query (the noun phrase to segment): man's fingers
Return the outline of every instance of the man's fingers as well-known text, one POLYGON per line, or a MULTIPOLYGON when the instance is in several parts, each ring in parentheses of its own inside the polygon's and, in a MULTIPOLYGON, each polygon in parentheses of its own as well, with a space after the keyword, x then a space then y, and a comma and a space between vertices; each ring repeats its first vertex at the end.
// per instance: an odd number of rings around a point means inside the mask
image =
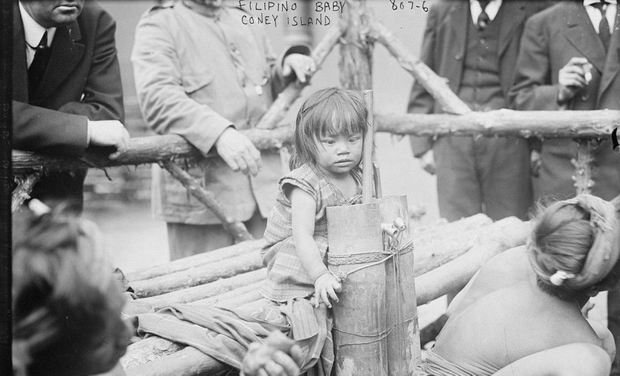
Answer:
POLYGON ((296 345, 293 345, 290 350, 290 354, 295 362, 300 365, 302 365, 301 364, 303 360, 303 352, 300 346, 296 345))
POLYGON ((233 171, 237 171, 239 170, 239 166, 235 158, 232 157, 227 154, 220 154, 220 156, 224 161, 233 171))
POLYGON ((588 62, 587 58, 583 57, 572 57, 567 64, 573 64, 580 65, 587 64, 588 62))
POLYGON ((276 361, 271 361, 267 362, 264 368, 270 376, 287 376, 283 367, 275 362, 276 361))
POLYGON ((299 368, 293 359, 283 352, 278 350, 273 356, 273 360, 281 366, 284 370, 286 375, 299 375, 299 368))
POLYGON ((261 368, 261 369, 258 370, 257 375, 260 376, 270 376, 265 370, 261 368))
POLYGON ((235 157, 235 161, 238 166, 239 169, 242 173, 247 174, 248 172, 248 165, 246 159, 242 156, 244 155, 238 155, 235 157))

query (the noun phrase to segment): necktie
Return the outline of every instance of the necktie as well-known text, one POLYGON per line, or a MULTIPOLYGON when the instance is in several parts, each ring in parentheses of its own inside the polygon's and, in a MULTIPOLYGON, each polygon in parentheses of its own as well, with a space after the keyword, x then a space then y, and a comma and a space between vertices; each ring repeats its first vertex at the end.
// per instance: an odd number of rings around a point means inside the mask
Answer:
POLYGON ((482 30, 486 28, 490 22, 491 21, 488 15, 485 10, 490 0, 479 0, 479 3, 481 7, 481 12, 478 18, 477 22, 477 26, 479 30, 482 30))
POLYGON ((596 8, 600 11, 601 15, 601 20, 599 24, 599 37, 603 44, 606 51, 608 50, 609 45, 611 36, 609 23, 606 17, 606 11, 609 4, 604 0, 600 2, 591 5, 596 8))
POLYGON ((28 75, 29 93, 33 93, 38 87, 45 72, 47 65, 49 61, 51 49, 47 43, 47 32, 45 32, 42 37, 41 42, 37 45, 34 58, 28 70, 28 75))

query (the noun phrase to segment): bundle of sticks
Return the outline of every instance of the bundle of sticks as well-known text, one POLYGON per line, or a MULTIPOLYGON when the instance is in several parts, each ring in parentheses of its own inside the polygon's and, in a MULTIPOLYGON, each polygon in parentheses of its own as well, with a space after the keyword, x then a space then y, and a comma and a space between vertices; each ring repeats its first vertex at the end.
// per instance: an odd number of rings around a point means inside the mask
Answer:
MULTIPOLYGON (((265 244, 263 240, 251 240, 206 253, 189 257, 146 269, 126 274, 127 285, 135 299, 131 300, 125 310, 126 315, 132 315, 148 312, 175 303, 218 305, 237 307, 252 303, 261 298, 257 288, 267 275, 260 253, 265 244)), ((530 224, 511 217, 493 223, 487 216, 479 214, 450 223, 440 223, 412 228, 414 245, 415 264, 414 269, 417 299, 417 305, 425 304, 451 291, 463 287, 485 261, 504 250, 524 244, 530 229, 530 224)), ((165 376, 216 375, 227 370, 227 366, 193 348, 184 346, 158 337, 148 337, 131 344, 121 362, 128 376, 165 376)))

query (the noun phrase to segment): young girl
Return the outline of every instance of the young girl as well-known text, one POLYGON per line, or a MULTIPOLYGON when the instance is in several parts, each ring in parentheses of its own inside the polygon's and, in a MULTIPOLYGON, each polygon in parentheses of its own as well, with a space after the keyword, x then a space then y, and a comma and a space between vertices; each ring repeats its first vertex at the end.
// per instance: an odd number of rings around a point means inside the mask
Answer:
MULTIPOLYGON (((293 170, 280 181, 280 194, 269 218, 265 234, 264 259, 268 269, 267 278, 261 292, 265 298, 240 307, 220 307, 174 304, 157 313, 139 315, 140 331, 154 334, 196 347, 206 354, 234 367, 241 368, 241 361, 251 342, 264 342, 271 331, 280 331, 292 338, 300 349, 297 359, 301 371, 311 375, 330 375, 333 361, 333 345, 331 339, 331 319, 327 308, 338 301, 337 292, 341 289, 340 281, 328 271, 324 261, 327 250, 326 207, 350 204, 359 201, 361 182, 359 165, 361 160, 363 140, 367 127, 367 112, 361 95, 356 92, 334 88, 317 91, 302 106, 297 117, 294 140, 295 152, 291 163, 293 170), (205 330, 197 331, 197 325, 205 330)), ((264 367, 276 374, 279 368, 272 365, 264 367)))
POLYGON ((268 278, 261 293, 269 299, 280 302, 296 298, 305 298, 314 295, 315 305, 322 303, 331 308, 330 300, 338 302, 337 293, 341 288, 339 280, 327 270, 324 260, 327 250, 327 230, 326 207, 356 203, 360 199, 361 177, 359 165, 361 160, 364 135, 367 129, 367 112, 362 96, 357 92, 335 88, 328 88, 314 93, 302 106, 297 116, 294 140, 295 152, 291 161, 292 172, 280 180, 280 195, 268 221, 264 237, 268 244, 263 258, 268 266, 268 278))

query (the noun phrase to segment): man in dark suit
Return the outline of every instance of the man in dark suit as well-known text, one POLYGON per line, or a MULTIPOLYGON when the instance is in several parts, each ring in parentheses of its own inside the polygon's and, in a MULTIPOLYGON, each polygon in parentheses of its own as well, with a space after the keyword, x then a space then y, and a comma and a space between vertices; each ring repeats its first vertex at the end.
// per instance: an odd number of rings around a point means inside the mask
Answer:
MULTIPOLYGON (((532 14, 545 7, 547 2, 493 0, 489 1, 468 0, 454 1, 443 0, 434 3, 430 10, 424 37, 421 59, 440 76, 447 78, 450 87, 473 111, 488 111, 508 107, 507 94, 511 86, 524 22, 532 14)), ((530 158, 528 142, 524 139, 503 137, 489 138, 459 137, 447 136, 436 139, 411 137, 413 154, 421 160, 423 168, 432 174, 436 172, 440 215, 450 221, 483 212, 495 220, 513 215, 524 218, 531 203, 530 174, 529 162, 530 158)), ((424 88, 416 81, 411 92, 408 113, 439 113, 443 111, 424 88)))
MULTIPOLYGON (((123 116, 122 89, 114 37, 115 22, 95 1, 73 0, 31 1, 26 0, 17 2, 14 8, 13 41, 13 148, 18 149, 78 156, 84 153, 89 145, 116 147, 117 153, 124 149, 129 136, 122 124, 123 116)), ((71 200, 81 208, 83 183, 87 170, 48 174, 42 178, 35 186, 31 196, 50 203, 61 200, 71 200)))
MULTIPOLYGON (((531 18, 525 27, 514 86, 509 94, 517 110, 571 110, 620 109, 620 13, 616 0, 586 0, 561 3, 531 18)), ((576 195, 572 177, 575 172, 571 161, 576 155, 577 145, 572 139, 549 139, 542 142, 540 176, 536 182, 539 197, 561 199, 576 195)), ((610 138, 606 138, 592 148, 592 179, 594 184, 590 190, 593 194, 608 200, 620 194, 620 154, 614 153, 610 138)), ((608 292, 608 325, 616 341, 616 347, 620 349, 620 290, 608 292)), ((613 375, 620 375, 620 357, 617 352, 613 375)))

